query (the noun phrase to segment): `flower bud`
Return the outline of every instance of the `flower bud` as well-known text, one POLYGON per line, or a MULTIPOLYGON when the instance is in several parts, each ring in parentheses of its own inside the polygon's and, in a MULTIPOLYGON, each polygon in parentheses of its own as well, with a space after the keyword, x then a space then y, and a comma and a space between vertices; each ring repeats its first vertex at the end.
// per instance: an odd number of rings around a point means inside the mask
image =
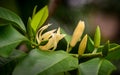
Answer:
POLYGON ((73 33, 72 40, 71 39, 70 46, 73 47, 74 47, 82 35, 85 27, 84 21, 79 21, 79 22, 73 33))
POLYGON ((82 40, 79 46, 78 53, 80 55, 82 55, 85 51, 87 43, 87 33, 82 40))
POLYGON ((94 47, 97 48, 100 46, 101 37, 100 30, 99 26, 97 26, 96 31, 94 37, 94 47))

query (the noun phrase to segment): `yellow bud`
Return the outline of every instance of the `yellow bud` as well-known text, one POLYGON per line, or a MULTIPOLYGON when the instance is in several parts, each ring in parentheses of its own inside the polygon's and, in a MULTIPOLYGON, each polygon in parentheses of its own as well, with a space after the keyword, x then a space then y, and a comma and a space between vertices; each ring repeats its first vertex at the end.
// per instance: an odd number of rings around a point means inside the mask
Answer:
POLYGON ((70 46, 73 47, 74 47, 82 35, 85 27, 84 21, 79 21, 79 22, 73 33, 72 40, 71 39, 70 46))
POLYGON ((87 33, 82 40, 79 46, 78 53, 80 55, 82 55, 85 51, 87 43, 87 33))

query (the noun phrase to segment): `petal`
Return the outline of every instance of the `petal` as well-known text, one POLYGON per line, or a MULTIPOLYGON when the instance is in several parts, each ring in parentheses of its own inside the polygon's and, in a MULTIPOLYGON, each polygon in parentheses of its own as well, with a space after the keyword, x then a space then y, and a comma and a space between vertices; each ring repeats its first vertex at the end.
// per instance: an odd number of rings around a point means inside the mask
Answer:
POLYGON ((57 47, 58 42, 65 36, 64 34, 58 35, 59 34, 55 34, 53 38, 54 40, 54 45, 53 49, 54 51, 57 47))
POLYGON ((56 29, 49 31, 43 34, 41 38, 43 39, 41 40, 48 40, 56 30, 56 29))
POLYGON ((39 38, 42 36, 42 32, 50 26, 52 24, 47 24, 49 25, 46 25, 39 29, 37 33, 36 34, 36 38, 39 45, 40 43, 42 38, 39 38))
POLYGON ((39 37, 41 37, 42 34, 44 30, 45 30, 52 24, 47 24, 49 25, 46 25, 39 29, 38 32, 39 37))
POLYGON ((60 26, 57 31, 57 34, 60 34, 60 26))
POLYGON ((50 38, 47 44, 43 46, 40 46, 38 47, 42 50, 48 50, 52 48, 53 47, 55 46, 53 45, 54 39, 52 38, 50 38))

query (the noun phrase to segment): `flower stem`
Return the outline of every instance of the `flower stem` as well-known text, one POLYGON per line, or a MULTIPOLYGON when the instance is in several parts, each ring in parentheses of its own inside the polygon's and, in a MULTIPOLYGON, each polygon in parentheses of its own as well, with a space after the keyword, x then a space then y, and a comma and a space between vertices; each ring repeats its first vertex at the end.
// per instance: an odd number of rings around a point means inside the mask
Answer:
POLYGON ((96 53, 98 48, 94 48, 93 52, 91 53, 94 54, 96 53))
POLYGON ((110 49, 109 48, 109 52, 112 52, 118 48, 120 48, 120 45, 117 46, 110 49))
MULTIPOLYGON (((94 57, 102 57, 103 55, 102 55, 102 52, 93 53, 93 52, 91 53, 82 54, 80 57, 78 54, 71 54, 73 56, 78 58, 87 58, 87 57, 91 57, 92 58, 93 57, 94 58, 94 57)), ((110 49, 109 49, 109 53, 112 52, 118 49, 118 48, 120 48, 120 45, 117 46, 110 49)), ((96 49, 93 49, 96 50, 96 49)), ((95 52, 95 51, 94 51, 95 52)))
POLYGON ((68 46, 67 50, 68 54, 72 49, 74 47, 68 46))

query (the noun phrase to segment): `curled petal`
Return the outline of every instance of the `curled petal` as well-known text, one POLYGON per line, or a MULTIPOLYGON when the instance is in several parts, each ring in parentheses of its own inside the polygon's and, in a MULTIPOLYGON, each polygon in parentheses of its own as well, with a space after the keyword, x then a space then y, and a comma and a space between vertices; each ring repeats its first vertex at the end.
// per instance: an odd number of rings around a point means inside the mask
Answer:
POLYGON ((54 40, 55 38, 54 42, 54 46, 53 50, 55 50, 57 47, 58 42, 66 35, 62 34, 60 35, 56 34, 55 33, 54 40))
POLYGON ((60 26, 57 31, 57 34, 60 34, 60 26))
POLYGON ((55 41, 55 39, 54 38, 50 38, 47 44, 43 46, 39 46, 40 49, 45 50, 49 50, 54 47, 54 45, 53 41, 55 41))
POLYGON ((47 24, 49 25, 46 25, 39 29, 36 36, 37 42, 40 43, 41 42, 41 38, 39 37, 41 37, 44 30, 48 28, 51 24, 47 24))
POLYGON ((52 35, 50 34, 52 34, 57 30, 55 29, 50 31, 49 31, 43 34, 41 38, 43 39, 41 40, 48 40, 52 35))
POLYGON ((57 40, 61 40, 64 36, 65 38, 65 34, 60 34, 60 26, 57 31, 57 32, 56 36, 57 40))

